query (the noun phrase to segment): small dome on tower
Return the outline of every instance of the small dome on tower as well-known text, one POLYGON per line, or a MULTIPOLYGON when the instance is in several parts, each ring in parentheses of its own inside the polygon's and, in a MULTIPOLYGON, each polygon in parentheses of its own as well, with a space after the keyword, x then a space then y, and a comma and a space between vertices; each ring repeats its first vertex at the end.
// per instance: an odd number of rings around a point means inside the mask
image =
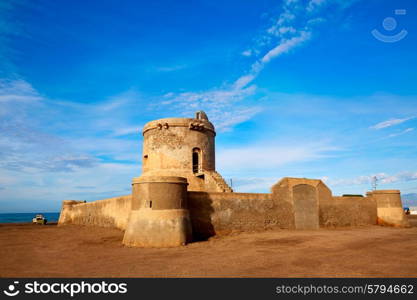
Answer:
POLYGON ((196 117, 194 118, 201 120, 207 120, 208 122, 208 118, 205 112, 203 111, 197 111, 196 113, 196 117))

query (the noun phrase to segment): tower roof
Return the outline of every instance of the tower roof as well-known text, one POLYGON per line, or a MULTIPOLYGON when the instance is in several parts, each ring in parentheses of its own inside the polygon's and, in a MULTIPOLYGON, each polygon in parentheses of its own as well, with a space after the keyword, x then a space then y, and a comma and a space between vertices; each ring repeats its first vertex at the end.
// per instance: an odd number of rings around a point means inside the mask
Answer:
POLYGON ((195 118, 165 118, 151 121, 145 124, 143 128, 143 134, 152 129, 156 129, 174 127, 186 127, 191 129, 206 130, 212 131, 215 135, 215 130, 214 126, 208 119, 207 115, 202 111, 198 111, 195 118))

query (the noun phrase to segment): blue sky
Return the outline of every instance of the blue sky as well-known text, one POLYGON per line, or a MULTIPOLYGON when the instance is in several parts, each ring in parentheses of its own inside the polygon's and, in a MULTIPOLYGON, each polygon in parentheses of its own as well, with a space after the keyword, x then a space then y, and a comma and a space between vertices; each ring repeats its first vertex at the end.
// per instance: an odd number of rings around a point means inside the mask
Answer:
POLYGON ((227 180, 232 179, 237 192, 267 192, 272 184, 285 176, 316 178, 324 180, 336 195, 347 193, 364 193, 371 188, 371 177, 377 175, 380 189, 401 189, 403 194, 417 193, 417 34, 416 1, 348 0, 166 1, 86 1, 0 1, 0 212, 58 211, 63 199, 95 200, 129 193, 131 178, 140 175, 141 127, 152 119, 180 116, 191 117, 198 110, 205 110, 217 129, 217 168, 227 180), (380 41, 370 32, 375 29, 386 36, 396 36, 404 29, 406 36, 395 42, 380 41))

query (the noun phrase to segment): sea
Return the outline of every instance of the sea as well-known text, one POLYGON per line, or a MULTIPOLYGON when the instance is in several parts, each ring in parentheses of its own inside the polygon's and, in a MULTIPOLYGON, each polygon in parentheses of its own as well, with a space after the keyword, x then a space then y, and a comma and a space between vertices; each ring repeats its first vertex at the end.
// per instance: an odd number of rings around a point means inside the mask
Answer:
POLYGON ((59 212, 48 212, 44 213, 40 212, 35 212, 37 213, 0 213, 0 223, 21 223, 32 222, 32 220, 37 214, 41 214, 46 218, 48 223, 53 222, 57 222, 59 218, 59 212))

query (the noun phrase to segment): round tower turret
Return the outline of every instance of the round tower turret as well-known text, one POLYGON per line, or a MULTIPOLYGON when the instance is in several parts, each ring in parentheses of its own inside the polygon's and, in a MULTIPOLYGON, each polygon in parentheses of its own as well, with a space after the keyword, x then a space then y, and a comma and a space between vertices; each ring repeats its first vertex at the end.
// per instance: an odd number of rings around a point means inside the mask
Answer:
POLYGON ((218 191, 217 186, 208 184, 204 177, 210 176, 210 173, 215 172, 215 137, 216 133, 213 124, 208 120, 207 116, 204 112, 198 111, 195 118, 168 118, 156 120, 149 122, 144 126, 143 131, 142 176, 179 176, 187 178, 189 185, 189 190, 200 191, 205 191, 209 190, 218 191))

